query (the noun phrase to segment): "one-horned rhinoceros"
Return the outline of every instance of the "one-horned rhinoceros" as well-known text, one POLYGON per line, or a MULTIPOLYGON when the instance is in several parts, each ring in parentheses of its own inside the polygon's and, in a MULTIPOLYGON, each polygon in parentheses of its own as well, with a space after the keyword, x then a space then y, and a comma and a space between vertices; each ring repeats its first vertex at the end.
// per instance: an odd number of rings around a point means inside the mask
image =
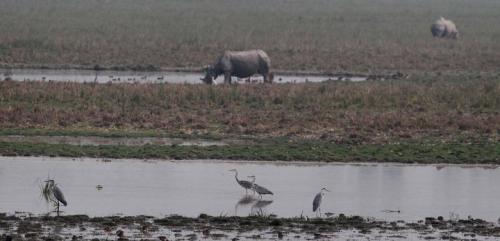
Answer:
POLYGON ((458 37, 458 31, 456 25, 450 20, 440 17, 436 22, 431 25, 431 32, 434 37, 447 38, 457 39, 458 37))
POLYGON ((273 75, 270 73, 271 63, 269 56, 262 50, 249 50, 247 51, 225 51, 223 55, 216 61, 214 65, 208 66, 204 69, 205 73, 205 77, 201 79, 208 84, 213 84, 213 81, 220 75, 224 75, 224 83, 231 83, 231 76, 235 76, 239 78, 247 78, 257 74, 262 75, 264 79, 264 83, 272 83, 273 75))

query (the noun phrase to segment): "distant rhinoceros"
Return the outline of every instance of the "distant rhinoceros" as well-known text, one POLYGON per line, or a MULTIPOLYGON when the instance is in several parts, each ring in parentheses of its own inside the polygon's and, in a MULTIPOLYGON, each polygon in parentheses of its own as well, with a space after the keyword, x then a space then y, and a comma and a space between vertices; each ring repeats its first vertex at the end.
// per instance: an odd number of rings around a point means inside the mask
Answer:
POLYGON ((435 21, 436 22, 431 25, 431 32, 434 37, 447 38, 457 39, 459 34, 456 25, 450 20, 446 19, 442 17, 435 21))
POLYGON ((224 83, 231 83, 231 76, 235 76, 239 78, 246 78, 256 74, 262 75, 264 78, 264 83, 272 83, 273 75, 270 73, 271 63, 269 56, 262 50, 249 50, 247 51, 225 51, 223 55, 216 61, 214 65, 208 66, 204 69, 205 73, 205 77, 201 79, 208 84, 213 84, 213 81, 220 75, 224 75, 224 83))

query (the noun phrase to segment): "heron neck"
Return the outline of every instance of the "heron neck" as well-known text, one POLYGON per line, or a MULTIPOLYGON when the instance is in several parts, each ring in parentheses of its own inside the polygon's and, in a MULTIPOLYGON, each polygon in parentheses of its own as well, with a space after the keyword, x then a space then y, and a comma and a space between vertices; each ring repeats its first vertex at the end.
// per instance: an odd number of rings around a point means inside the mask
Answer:
POLYGON ((235 178, 237 182, 239 182, 238 177, 238 173, 236 170, 235 174, 235 178))

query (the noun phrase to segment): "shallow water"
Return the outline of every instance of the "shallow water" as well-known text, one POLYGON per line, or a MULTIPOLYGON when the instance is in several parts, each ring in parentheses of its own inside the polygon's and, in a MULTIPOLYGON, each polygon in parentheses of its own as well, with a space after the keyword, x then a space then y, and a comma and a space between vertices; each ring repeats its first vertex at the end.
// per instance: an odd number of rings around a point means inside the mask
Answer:
MULTIPOLYGON (((85 82, 110 83, 174 83, 201 84, 202 73, 176 72, 152 72, 130 71, 104 71, 82 70, 54 70, 32 69, 14 69, 8 70, 4 69, 0 69, 0 80, 7 78, 17 81, 64 81, 84 83, 85 82)), ((320 82, 330 80, 338 80, 340 77, 324 76, 312 76, 302 75, 298 76, 286 75, 277 75, 275 78, 275 83, 292 83, 315 82, 320 82)), ((361 81, 366 80, 366 77, 354 77, 344 78, 344 80, 357 81, 361 81)), ((258 76, 251 77, 251 82, 262 82, 262 77, 258 76)), ((245 83, 245 79, 239 79, 233 76, 233 82, 241 83, 245 83)), ((219 77, 215 82, 219 83, 223 82, 223 77, 219 77)))
POLYGON ((340 213, 365 216, 388 220, 417 220, 429 216, 443 216, 448 219, 451 213, 465 219, 469 215, 495 222, 500 215, 500 185, 500 169, 476 167, 382 164, 377 165, 281 163, 256 162, 123 160, 103 161, 99 159, 85 159, 30 157, 0 157, 0 212, 12 213, 20 211, 42 214, 52 209, 40 199, 39 183, 49 175, 59 183, 70 205, 61 209, 67 214, 87 214, 91 216, 100 216, 116 214, 133 215, 140 214, 158 216, 177 214, 188 216, 197 216, 201 213, 212 215, 238 215, 245 216, 251 213, 275 214, 282 217, 315 216, 311 209, 313 196, 324 186, 332 191, 323 198, 322 212, 340 213), (246 179, 246 175, 255 175, 259 184, 268 188, 276 194, 260 200, 245 198, 245 191, 235 182, 233 174, 227 170, 237 168, 241 179, 246 179), (104 187, 100 190, 96 189, 97 184, 104 187), (400 209, 400 213, 387 211, 400 209))

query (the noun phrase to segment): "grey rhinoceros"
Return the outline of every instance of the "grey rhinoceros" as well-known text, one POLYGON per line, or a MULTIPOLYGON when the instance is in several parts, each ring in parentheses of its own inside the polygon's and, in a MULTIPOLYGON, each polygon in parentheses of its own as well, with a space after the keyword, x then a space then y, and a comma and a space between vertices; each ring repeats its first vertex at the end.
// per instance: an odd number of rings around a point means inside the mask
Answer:
POLYGON ((434 37, 447 38, 457 39, 459 34, 456 25, 450 20, 440 17, 436 22, 431 25, 431 32, 434 37))
POLYGON ((205 67, 205 77, 201 79, 208 84, 213 84, 215 79, 220 75, 224 75, 224 83, 231 83, 231 76, 235 76, 239 78, 247 78, 257 74, 262 75, 264 79, 264 83, 272 83, 273 76, 270 72, 271 65, 271 61, 268 55, 262 50, 249 50, 247 51, 225 51, 223 55, 218 58, 216 62, 212 65, 205 67))

